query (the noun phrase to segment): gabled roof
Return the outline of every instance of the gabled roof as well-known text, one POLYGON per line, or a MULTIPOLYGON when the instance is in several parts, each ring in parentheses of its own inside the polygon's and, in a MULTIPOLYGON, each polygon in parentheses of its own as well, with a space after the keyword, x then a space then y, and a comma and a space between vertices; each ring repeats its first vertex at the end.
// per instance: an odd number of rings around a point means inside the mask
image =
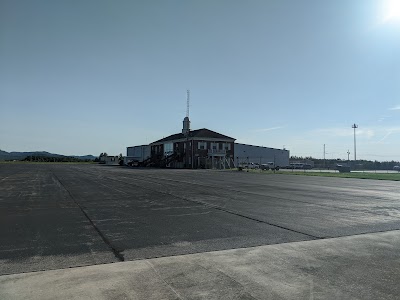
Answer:
MULTIPOLYGON (((235 139, 231 137, 224 135, 208 129, 204 128, 196 130, 190 131, 188 136, 190 139, 195 138, 199 139, 202 138, 208 138, 225 140, 229 140, 234 141, 235 139)), ((187 138, 187 136, 182 133, 177 133, 156 141, 150 144, 156 144, 171 141, 177 140, 181 140, 187 138)))

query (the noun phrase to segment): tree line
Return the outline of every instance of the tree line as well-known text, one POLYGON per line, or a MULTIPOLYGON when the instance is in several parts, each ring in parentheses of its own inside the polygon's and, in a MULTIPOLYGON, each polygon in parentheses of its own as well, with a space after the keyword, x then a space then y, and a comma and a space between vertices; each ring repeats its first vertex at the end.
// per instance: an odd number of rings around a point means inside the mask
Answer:
POLYGON ((340 159, 319 159, 311 157, 307 157, 291 156, 290 159, 292 161, 304 161, 309 160, 314 162, 314 168, 334 168, 338 164, 347 165, 347 164, 358 169, 371 170, 392 170, 396 166, 400 166, 400 162, 392 160, 390 161, 385 161, 379 162, 381 161, 363 160, 357 160, 357 162, 340 159))
POLYGON ((61 156, 59 157, 42 156, 38 156, 30 155, 32 156, 28 156, 21 160, 21 161, 38 162, 93 162, 93 160, 87 159, 82 159, 74 157, 61 156))

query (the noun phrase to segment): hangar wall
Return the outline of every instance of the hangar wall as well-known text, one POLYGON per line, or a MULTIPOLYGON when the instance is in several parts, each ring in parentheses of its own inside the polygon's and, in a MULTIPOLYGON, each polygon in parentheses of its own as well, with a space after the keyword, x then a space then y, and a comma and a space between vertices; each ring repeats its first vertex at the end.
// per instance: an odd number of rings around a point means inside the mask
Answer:
POLYGON ((248 163, 250 162, 262 164, 270 162, 274 162, 275 166, 284 167, 289 165, 289 150, 271 148, 251 145, 236 143, 234 145, 235 166, 239 163, 248 163))
POLYGON ((133 160, 141 162, 145 160, 150 157, 151 153, 150 152, 150 146, 148 145, 140 145, 142 146, 137 146, 127 147, 127 156, 128 160, 133 160))

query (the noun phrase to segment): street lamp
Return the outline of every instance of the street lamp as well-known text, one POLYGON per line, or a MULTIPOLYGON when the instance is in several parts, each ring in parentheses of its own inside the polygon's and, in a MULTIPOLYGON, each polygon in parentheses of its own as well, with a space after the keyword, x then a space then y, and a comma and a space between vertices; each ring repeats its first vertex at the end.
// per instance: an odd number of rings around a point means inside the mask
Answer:
POLYGON ((354 161, 356 164, 356 130, 358 127, 359 126, 354 123, 352 126, 352 127, 354 130, 354 161))

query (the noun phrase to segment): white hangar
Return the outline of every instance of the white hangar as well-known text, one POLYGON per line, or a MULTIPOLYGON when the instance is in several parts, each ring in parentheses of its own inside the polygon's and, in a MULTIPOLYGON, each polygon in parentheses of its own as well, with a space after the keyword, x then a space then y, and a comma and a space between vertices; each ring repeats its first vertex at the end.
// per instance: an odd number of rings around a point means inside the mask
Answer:
POLYGON ((289 150, 264 147, 237 143, 234 143, 234 151, 235 165, 247 163, 251 163, 264 164, 273 162, 275 166, 280 167, 284 167, 289 166, 289 150))

